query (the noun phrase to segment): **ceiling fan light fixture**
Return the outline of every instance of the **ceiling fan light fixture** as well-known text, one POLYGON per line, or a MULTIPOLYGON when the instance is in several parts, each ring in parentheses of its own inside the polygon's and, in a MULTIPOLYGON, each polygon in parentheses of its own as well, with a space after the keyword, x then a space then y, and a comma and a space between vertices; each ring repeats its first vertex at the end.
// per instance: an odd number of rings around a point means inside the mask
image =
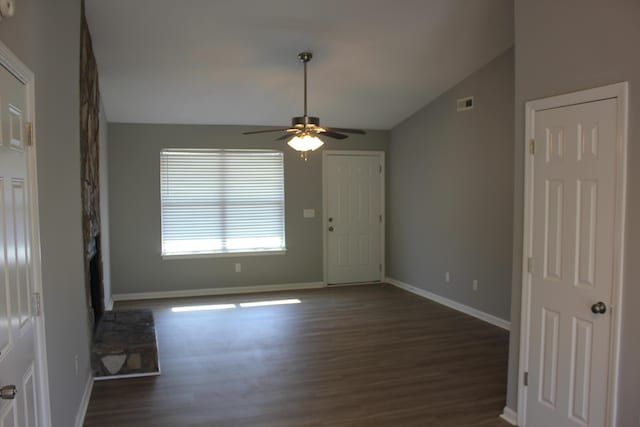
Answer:
POLYGON ((313 151, 319 148, 324 144, 322 140, 316 136, 308 134, 304 134, 300 135, 296 135, 287 142, 289 146, 298 151, 303 152, 313 151))
POLYGON ((276 141, 286 140, 294 132, 294 136, 287 142, 290 147, 299 152, 301 157, 306 161, 308 153, 321 147, 325 144, 317 135, 334 139, 343 140, 349 136, 344 133, 351 133, 364 135, 365 131, 357 129, 321 127, 319 117, 308 116, 307 99, 307 64, 313 56, 311 52, 303 52, 298 55, 299 60, 304 64, 304 114, 301 116, 293 117, 290 128, 271 129, 242 132, 246 135, 267 133, 272 132, 285 132, 285 134, 277 138, 276 141))

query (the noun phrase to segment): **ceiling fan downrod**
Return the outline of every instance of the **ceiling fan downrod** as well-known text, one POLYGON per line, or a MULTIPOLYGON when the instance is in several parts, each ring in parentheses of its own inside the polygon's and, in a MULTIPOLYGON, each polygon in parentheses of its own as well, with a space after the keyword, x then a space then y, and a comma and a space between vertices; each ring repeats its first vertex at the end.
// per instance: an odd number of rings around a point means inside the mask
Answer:
MULTIPOLYGON (((308 117, 307 102, 307 63, 312 59, 313 55, 311 52, 302 52, 297 55, 299 59, 304 65, 304 118, 308 117)), ((306 129, 306 123, 305 126, 306 129)))

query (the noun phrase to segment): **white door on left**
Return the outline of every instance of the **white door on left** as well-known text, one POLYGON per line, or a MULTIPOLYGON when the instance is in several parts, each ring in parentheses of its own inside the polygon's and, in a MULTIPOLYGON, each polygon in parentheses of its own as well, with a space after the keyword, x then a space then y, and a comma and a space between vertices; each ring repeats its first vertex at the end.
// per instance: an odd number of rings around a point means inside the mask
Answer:
POLYGON ((0 427, 39 427, 36 383, 36 357, 34 336, 35 328, 31 301, 33 288, 32 283, 32 252, 30 222, 29 181, 27 151, 25 136, 25 118, 27 93, 25 85, 0 65, 0 283, 0 388, 0 427))

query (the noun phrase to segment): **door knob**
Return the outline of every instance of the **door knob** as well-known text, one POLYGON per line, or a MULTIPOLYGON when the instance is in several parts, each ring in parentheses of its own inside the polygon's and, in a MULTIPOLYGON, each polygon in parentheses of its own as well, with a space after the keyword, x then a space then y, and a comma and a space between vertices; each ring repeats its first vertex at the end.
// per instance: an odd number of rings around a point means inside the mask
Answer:
POLYGON ((606 313, 607 309, 607 307, 605 303, 600 301, 592 305, 591 308, 592 313, 597 314, 602 314, 606 313))
POLYGON ((334 231, 334 227, 332 226, 331 226, 327 229, 331 232, 334 231))
POLYGON ((17 393, 17 389, 15 385, 8 385, 6 386, 0 387, 0 399, 5 400, 12 400, 16 397, 17 393))

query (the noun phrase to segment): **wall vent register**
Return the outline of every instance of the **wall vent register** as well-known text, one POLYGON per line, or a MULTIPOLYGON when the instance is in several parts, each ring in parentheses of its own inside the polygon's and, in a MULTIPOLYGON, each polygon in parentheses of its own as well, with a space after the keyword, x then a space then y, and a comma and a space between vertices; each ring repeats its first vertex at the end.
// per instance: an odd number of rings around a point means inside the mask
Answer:
POLYGON ((457 110, 458 112, 473 109, 474 105, 474 97, 472 96, 470 97, 462 98, 457 100, 457 110))

